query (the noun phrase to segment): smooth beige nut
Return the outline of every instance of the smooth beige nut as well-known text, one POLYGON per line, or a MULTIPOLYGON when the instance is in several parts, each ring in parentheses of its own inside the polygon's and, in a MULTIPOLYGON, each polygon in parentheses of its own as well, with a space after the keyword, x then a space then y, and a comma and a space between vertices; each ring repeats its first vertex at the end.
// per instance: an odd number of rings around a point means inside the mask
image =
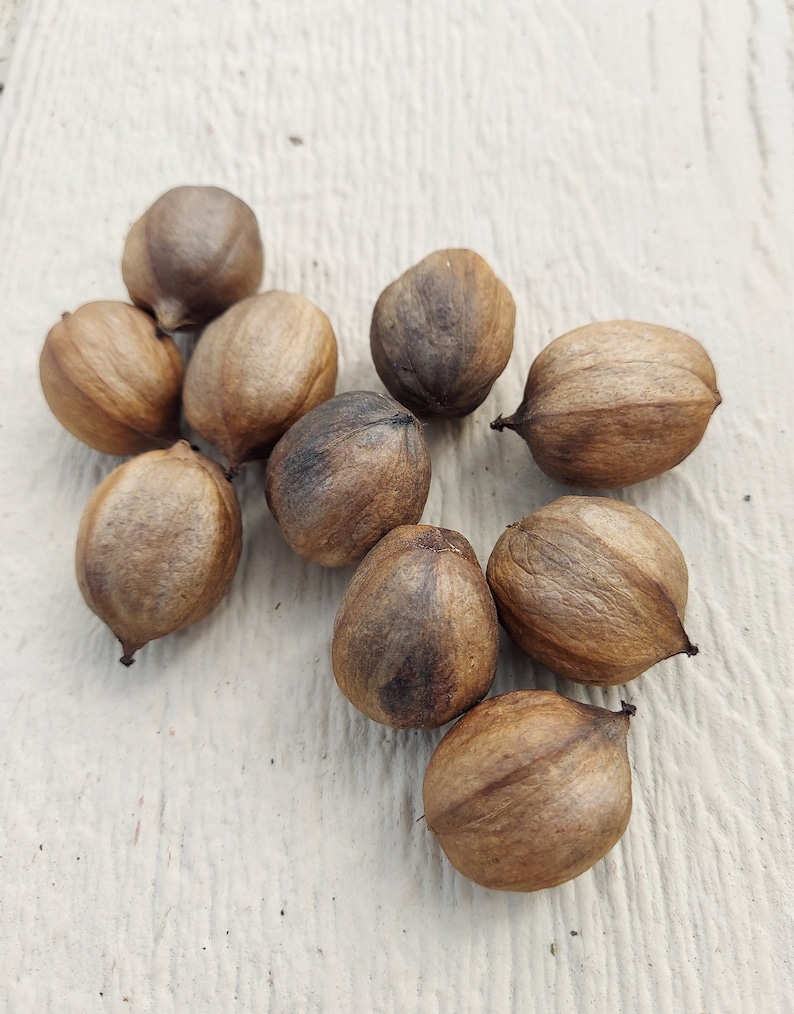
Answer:
POLYGON ((205 329, 189 363, 182 395, 188 423, 227 458, 231 470, 236 470, 243 462, 267 457, 278 439, 302 416, 334 395, 337 375, 337 344, 329 319, 316 305, 300 294, 271 290, 236 303, 205 329))
POLYGON ((73 313, 67 313, 48 333, 40 358, 40 380, 45 397, 51 409, 63 426, 84 443, 104 453, 115 455, 135 454, 167 445, 178 439, 183 366, 179 350, 170 338, 157 336, 155 321, 140 309, 122 302, 100 301, 83 305, 73 313))
POLYGON ((167 451, 152 451, 134 458, 112 472, 95 490, 84 511, 79 528, 76 555, 77 580, 88 607, 107 624, 123 645, 122 663, 131 665, 134 653, 146 643, 194 623, 208 615, 225 595, 235 574, 241 550, 241 514, 235 490, 216 463, 192 450, 188 442, 180 441, 167 451))
POLYGON ((265 477, 265 496, 286 542, 303 557, 324 566, 341 567, 359 562, 377 541, 396 526, 418 523, 428 495, 431 475, 431 462, 422 427, 415 416, 388 396, 366 391, 344 392, 318 406, 297 421, 279 441, 269 459, 265 477))
POLYGON ((122 274, 132 302, 154 313, 161 331, 168 333, 180 327, 204 323, 237 301, 256 292, 262 278, 264 255, 256 217, 250 207, 237 197, 222 188, 203 186, 182 186, 170 190, 159 198, 130 229, 123 252, 122 274))
POLYGON ((457 532, 432 526, 412 525, 398 527, 382 538, 362 561, 341 601, 334 624, 332 647, 333 671, 340 689, 352 704, 375 721, 401 728, 436 728, 453 719, 485 697, 494 679, 498 652, 498 623, 492 598, 471 545, 457 532))
POLYGON ((594 489, 610 489, 626 486, 657 476, 685 459, 700 443, 712 414, 721 401, 712 362, 698 341, 685 334, 665 327, 631 321, 615 321, 584 326, 555 339, 537 356, 530 370, 521 404, 512 417, 496 419, 491 425, 494 429, 510 428, 518 432, 527 443, 537 464, 547 475, 563 483, 594 489))
POLYGON ((370 336, 372 358, 381 380, 395 399, 420 416, 463 417, 480 405, 507 364, 512 350, 516 307, 509 291, 480 256, 466 249, 446 249, 433 252, 384 289, 374 308, 370 336))
POLYGON ((683 627, 688 584, 686 563, 676 543, 659 523, 637 508, 605 497, 569 496, 557 500, 507 528, 499 538, 488 561, 487 576, 504 629, 520 648, 557 674, 581 683, 608 685, 626 683, 660 661, 679 653, 697 654, 683 627))
POLYGON ((534 891, 559 885, 587 871, 613 847, 625 831, 632 810, 631 775, 626 746, 631 704, 616 713, 576 702, 547 691, 525 689, 486 700, 467 713, 442 739, 430 760, 423 783, 423 802, 427 825, 458 872, 486 888, 510 891, 534 891))

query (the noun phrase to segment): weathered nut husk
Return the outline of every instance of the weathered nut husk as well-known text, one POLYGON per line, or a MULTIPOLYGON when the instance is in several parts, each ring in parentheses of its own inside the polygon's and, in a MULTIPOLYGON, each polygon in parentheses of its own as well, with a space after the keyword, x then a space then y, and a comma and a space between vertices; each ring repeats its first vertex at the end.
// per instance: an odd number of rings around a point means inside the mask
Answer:
POLYGON ((472 547, 462 534, 425 524, 397 527, 381 539, 358 566, 339 606, 333 629, 332 660, 334 674, 341 691, 355 707, 374 720, 397 728, 436 728, 455 718, 482 699, 493 684, 498 652, 498 625, 494 603, 472 547))
POLYGON ((193 450, 186 441, 179 441, 167 450, 150 451, 123 464, 104 479, 88 500, 79 528, 76 555, 77 580, 88 607, 107 624, 123 645, 122 664, 132 665, 134 653, 146 643, 194 623, 208 615, 222 599, 232 582, 241 552, 241 513, 235 490, 216 463, 193 450))
POLYGON ((265 495, 270 509, 287 543, 304 558, 327 567, 343 567, 359 562, 381 537, 397 526, 419 522, 430 488, 431 461, 422 426, 413 414, 388 396, 366 391, 341 393, 313 409, 292 426, 276 445, 268 461, 265 477, 265 495))
POLYGON ((516 305, 507 287, 498 279, 484 259, 467 249, 444 249, 430 254, 383 290, 375 306, 370 331, 371 352, 378 375, 393 397, 420 416, 462 417, 470 413, 482 403, 506 365, 512 352, 516 305))
POLYGON ((470 711, 446 733, 430 759, 422 787, 426 821, 451 863, 462 875, 489 889, 530 892, 557 886, 587 871, 615 845, 627 827, 632 807, 631 774, 627 750, 629 719, 636 709, 625 703, 620 713, 582 704, 545 690, 523 690, 491 698, 470 711))
POLYGON ((239 301, 207 327, 197 345, 187 369, 183 393, 184 412, 190 425, 226 457, 232 471, 244 462, 266 457, 278 439, 302 416, 334 395, 337 375, 337 342, 328 318, 312 301, 297 293, 270 291, 239 301))
POLYGON ((137 305, 154 313, 161 331, 169 333, 178 328, 204 323, 237 301, 256 292, 262 278, 264 257, 257 220, 251 208, 236 196, 221 188, 209 186, 181 186, 164 193, 132 226, 126 240, 122 261, 122 275, 132 300, 137 305))
POLYGON ((511 417, 495 419, 491 428, 516 430, 527 443, 538 466, 551 477, 563 483, 593 489, 614 489, 649 479, 677 465, 693 451, 701 441, 713 411, 721 403, 712 362, 700 344, 688 335, 665 327, 625 320, 585 325, 554 340, 537 356, 530 370, 521 405, 511 417))
POLYGON ((659 523, 636 507, 604 497, 566 495, 507 528, 498 539, 487 564, 487 577, 503 627, 522 650, 557 674, 580 683, 610 685, 626 683, 660 661, 680 653, 698 654, 682 626, 688 590, 687 567, 678 545, 659 523))
POLYGON ((170 338, 158 338, 155 323, 149 315, 132 305, 113 301, 99 301, 85 304, 72 313, 68 313, 49 331, 40 356, 40 377, 43 393, 54 415, 76 437, 96 450, 113 455, 129 455, 165 446, 178 439, 183 365, 179 350, 170 338))

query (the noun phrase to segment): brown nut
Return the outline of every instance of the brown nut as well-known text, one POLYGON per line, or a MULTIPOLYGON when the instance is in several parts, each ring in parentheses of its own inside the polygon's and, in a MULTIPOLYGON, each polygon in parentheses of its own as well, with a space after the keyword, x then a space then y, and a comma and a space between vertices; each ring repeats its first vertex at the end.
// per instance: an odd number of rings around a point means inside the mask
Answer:
POLYGON ((550 477, 564 483, 589 488, 611 489, 629 485, 654 477, 678 464, 692 452, 701 441, 713 411, 721 402, 712 361, 698 342, 686 334, 664 327, 631 321, 614 321, 583 326, 554 340, 537 356, 530 370, 521 405, 511 417, 497 419, 490 425, 495 429, 509 428, 518 432, 527 443, 538 466, 550 477))
POLYGON ((162 195, 130 229, 123 252, 122 274, 132 300, 137 305, 154 313, 161 331, 168 333, 180 327, 204 323, 237 301, 256 292, 262 277, 264 257, 256 216, 247 204, 224 189, 208 186, 180 186, 162 195))
POLYGON ((457 532, 432 526, 412 525, 395 528, 376 544, 358 567, 338 609, 333 629, 332 658, 334 675, 342 692, 354 706, 375 721, 401 728, 436 728, 456 717, 482 699, 493 684, 498 652, 498 625, 493 601, 471 545, 457 532))
POLYGON ((316 305, 300 294, 271 290, 236 303, 206 328, 191 358, 186 375, 183 396, 186 417, 191 426, 226 457, 233 472, 244 462, 266 457, 276 442, 299 418, 334 394, 337 374, 337 344, 329 319, 316 305))
POLYGON ((76 554, 76 570, 79 587, 90 609, 107 624, 123 645, 122 664, 132 665, 134 653, 146 643, 194 623, 208 615, 225 595, 235 574, 241 550, 241 515, 236 493, 218 464, 191 449, 188 443, 181 440, 165 451, 152 451, 129 460, 107 476, 90 497, 80 523, 76 554))
POLYGON ((287 543, 303 557, 324 566, 340 567, 358 563, 380 538, 396 526, 418 522, 428 496, 431 474, 430 456, 420 422, 412 414, 388 396, 365 391, 354 391, 337 395, 306 414, 280 439, 269 458, 265 478, 265 495, 271 511, 287 543))
POLYGON ((687 566, 677 544, 660 524, 636 507, 603 497, 566 495, 507 528, 499 538, 488 561, 487 576, 503 627, 519 647, 557 674, 580 683, 612 685, 630 681, 656 663, 678 653, 697 654, 682 625, 688 590, 687 566))
POLYGON ((508 362, 512 349, 516 307, 509 291, 480 256, 465 248, 435 251, 407 271, 381 293, 373 313, 370 336, 372 356, 378 375, 392 396, 420 416, 463 417, 480 405, 508 362))
POLYGON ((95 449, 107 454, 128 455, 164 446, 178 439, 183 366, 179 350, 170 338, 157 338, 155 321, 140 309, 122 302, 99 301, 83 305, 73 313, 67 313, 48 333, 40 358, 40 379, 44 395, 55 416, 74 436, 95 449))
POLYGON ((487 888, 510 891, 534 891, 559 885, 587 871, 615 845, 627 827, 632 806, 631 775, 626 745, 629 720, 635 709, 626 703, 618 713, 576 702, 544 690, 523 690, 491 698, 467 713, 441 740, 431 758, 424 778, 423 798, 426 821, 451 863, 466 877, 487 888))

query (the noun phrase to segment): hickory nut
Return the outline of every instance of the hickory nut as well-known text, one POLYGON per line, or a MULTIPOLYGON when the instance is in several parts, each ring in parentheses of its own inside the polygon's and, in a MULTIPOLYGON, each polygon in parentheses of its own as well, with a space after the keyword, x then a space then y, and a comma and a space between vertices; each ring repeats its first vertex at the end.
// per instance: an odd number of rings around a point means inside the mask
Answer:
POLYGON ((154 313, 161 331, 167 333, 181 327, 204 323, 237 301, 256 292, 262 276, 264 257, 258 225, 253 211, 241 200, 224 189, 208 186, 182 186, 170 190, 159 198, 131 228, 125 243, 122 262, 122 274, 132 300, 137 305, 154 313))
POLYGON ((396 527, 375 545, 357 568, 339 606, 334 625, 332 645, 333 671, 340 689, 353 705, 375 721, 401 728, 436 728, 456 717, 483 698, 494 680, 498 649, 498 626, 494 603, 472 547, 462 535, 450 530, 422 524, 396 527))
POLYGON ((76 568, 79 587, 90 609, 107 624, 123 645, 122 664, 132 665, 134 653, 146 643, 198 621, 211 612, 224 596, 235 574, 241 550, 241 515, 236 493, 218 464, 191 449, 185 440, 164 451, 154 450, 132 459, 109 474, 91 495, 82 516, 77 541, 76 568))
POLYGON ((589 488, 619 488, 654 477, 678 464, 696 448, 704 434, 711 415, 721 401, 711 360, 698 342, 684 333, 660 326, 629 321, 615 321, 584 326, 553 340, 536 358, 529 373, 521 405, 511 417, 497 419, 490 425, 495 429, 511 428, 522 435, 538 465, 547 475, 563 483, 589 488))
POLYGON ((185 414, 190 425, 225 456, 233 473, 243 462, 268 456, 274 444, 299 418, 334 394, 337 374, 337 343, 328 318, 318 307, 301 294, 271 291, 239 301, 206 327, 196 347, 186 373, 183 395, 185 414))
POLYGON ((55 416, 74 436, 95 449, 107 454, 127 455, 162 447, 178 439, 183 366, 179 350, 170 338, 157 338, 155 323, 149 315, 134 306, 114 301, 99 301, 83 305, 73 313, 67 313, 48 333, 40 358, 40 380, 45 397, 55 416))
POLYGON ((466 877, 487 888, 510 891, 534 891, 559 885, 587 871, 615 845, 627 827, 632 806, 631 775, 626 745, 630 716, 635 709, 625 703, 620 713, 582 704, 548 691, 523 690, 491 698, 468 712, 441 740, 431 758, 423 782, 423 799, 426 821, 451 863, 466 877))
POLYGON ((484 400, 508 362, 512 349, 516 307, 509 291, 480 256, 465 248, 434 251, 383 290, 374 308, 370 336, 372 356, 378 375, 392 396, 420 416, 462 417, 472 412, 484 400))
POLYGON ((340 567, 358 563, 380 538, 396 526, 418 522, 428 496, 431 474, 430 456, 420 423, 415 416, 389 397, 372 392, 356 391, 337 395, 306 414, 280 439, 269 458, 265 478, 265 492, 268 505, 287 543, 302 556, 323 566, 340 567))
POLYGON ((687 568, 679 547, 660 524, 636 507, 603 497, 566 495, 507 528, 499 538, 488 561, 487 576, 503 627, 519 647, 557 674, 580 683, 611 685, 628 682, 659 661, 680 653, 695 655, 698 650, 690 641, 682 625, 688 586, 687 568))

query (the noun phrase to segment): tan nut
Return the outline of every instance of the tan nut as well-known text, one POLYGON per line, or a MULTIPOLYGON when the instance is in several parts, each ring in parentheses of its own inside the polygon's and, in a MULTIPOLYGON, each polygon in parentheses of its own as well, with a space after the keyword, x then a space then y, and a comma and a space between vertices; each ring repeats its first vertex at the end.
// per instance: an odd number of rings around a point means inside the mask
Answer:
POLYGON ((76 553, 77 580, 88 607, 107 624, 123 645, 122 663, 131 665, 134 653, 146 643, 194 623, 208 615, 226 594, 236 571, 241 549, 241 517, 236 492, 218 464, 192 450, 188 442, 180 441, 167 451, 152 451, 134 458, 117 468, 97 487, 87 504, 80 523, 76 553))
POLYGON ((169 337, 157 337, 155 321, 148 314, 131 305, 113 301, 99 301, 83 305, 73 313, 67 313, 48 333, 40 358, 40 378, 45 397, 55 416, 76 438, 106 454, 129 455, 165 446, 178 439, 183 367, 179 350, 169 337))
POLYGON ((615 845, 627 827, 632 807, 631 775, 626 746, 631 704, 618 713, 583 704, 543 690, 525 690, 488 699, 467 713, 441 740, 430 760, 423 783, 424 814, 428 825, 452 864, 463 875, 487 888, 511 891, 534 891, 559 885, 587 871, 615 845))
POLYGON ((507 528, 497 541, 487 565, 487 578, 496 602, 501 623, 518 646, 554 672, 577 682, 607 685, 626 683, 658 662, 679 653, 696 654, 698 649, 691 643, 682 625, 689 583, 686 565, 678 545, 660 524, 638 508, 604 497, 567 495, 507 528))
POLYGON ((337 344, 328 316, 307 298, 297 293, 271 291, 241 300, 205 328, 187 369, 183 394, 187 422, 227 458, 231 470, 236 470, 243 462, 266 457, 278 439, 304 414, 334 395, 337 373, 337 344))
POLYGON ((539 468, 559 482, 589 488, 614 489, 649 479, 677 465, 699 445, 713 411, 720 403, 713 364, 699 342, 685 334, 662 326, 628 321, 613 321, 583 326, 552 341, 536 358, 529 373, 522 402, 512 417, 499 417, 490 425, 495 429, 512 428, 526 441, 539 468))

